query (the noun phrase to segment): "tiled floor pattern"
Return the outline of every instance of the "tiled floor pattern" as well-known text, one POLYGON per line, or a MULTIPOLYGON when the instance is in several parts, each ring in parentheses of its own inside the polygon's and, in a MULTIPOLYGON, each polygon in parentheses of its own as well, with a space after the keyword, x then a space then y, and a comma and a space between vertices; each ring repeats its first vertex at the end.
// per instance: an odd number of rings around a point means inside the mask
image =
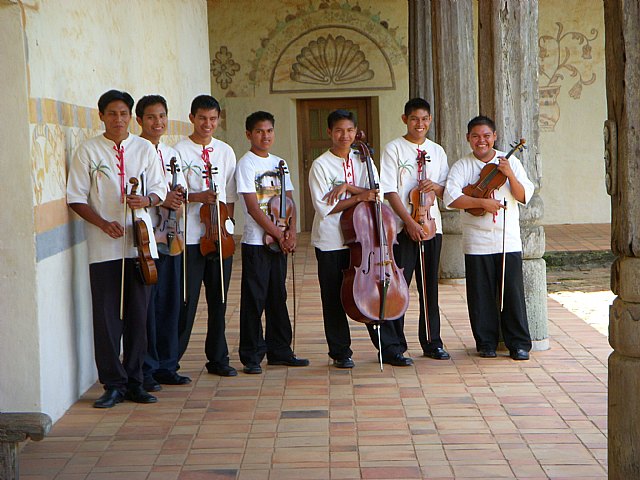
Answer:
POLYGON ((546 251, 578 251, 611 250, 611 225, 607 223, 605 224, 572 224, 548 225, 544 226, 546 241, 546 251))
MULTIPOLYGON (((416 325, 417 297, 413 291, 406 331, 415 366, 402 368, 386 366, 381 373, 364 325, 351 322, 355 367, 352 371, 329 367, 323 331, 313 249, 301 247, 295 257, 298 304, 296 346, 298 355, 312 360, 307 368, 264 367, 264 374, 223 378, 208 374, 204 368, 205 308, 200 309, 190 348, 182 362, 182 372, 194 378, 190 386, 164 387, 157 404, 148 406, 125 402, 106 412, 90 407, 102 391, 96 384, 55 425, 50 436, 42 442, 28 444, 21 453, 22 480, 99 480, 104 479, 190 480, 437 479, 575 479, 606 478, 607 357, 611 351, 606 338, 552 300, 548 301, 551 350, 534 353, 529 362, 514 362, 502 351, 497 359, 481 359, 475 355, 462 285, 441 285, 442 336, 453 358, 449 361, 437 361, 420 356, 416 325)), ((228 338, 233 366, 241 367, 237 358, 240 262, 236 260, 228 302, 228 338)))

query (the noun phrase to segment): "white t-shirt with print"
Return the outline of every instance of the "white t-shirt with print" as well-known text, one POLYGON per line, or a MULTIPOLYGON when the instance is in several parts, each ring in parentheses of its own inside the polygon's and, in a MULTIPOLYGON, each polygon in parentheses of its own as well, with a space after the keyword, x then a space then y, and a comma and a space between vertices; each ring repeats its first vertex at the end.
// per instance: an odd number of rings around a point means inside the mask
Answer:
MULTIPOLYGON (((231 147, 220 140, 213 138, 209 144, 205 146, 193 142, 189 137, 175 144, 174 149, 179 153, 182 164, 182 171, 185 177, 189 193, 197 193, 208 190, 207 180, 203 176, 206 170, 205 165, 205 159, 209 160, 214 170, 212 179, 217 189, 220 202, 235 203, 237 199, 235 179, 236 157, 231 147)), ((187 204, 187 234, 186 243, 190 245, 199 244, 200 239, 204 232, 204 226, 200 221, 199 213, 202 204, 197 202, 187 204)))
MULTIPOLYGON (((461 217, 463 233, 463 250, 465 254, 491 254, 502 253, 503 227, 506 219, 505 240, 505 252, 518 252, 522 250, 519 217, 519 202, 512 195, 509 180, 505 184, 494 192, 494 199, 502 201, 506 198, 507 204, 507 210, 500 209, 496 216, 486 212, 483 216, 475 216, 462 210, 461 217)), ((447 207, 463 194, 461 189, 478 181, 482 169, 486 164, 470 153, 452 165, 448 177, 444 195, 444 202, 447 207)), ((525 205, 530 200, 534 192, 534 186, 527 176, 526 172, 519 159, 512 155, 509 160, 512 169, 519 182, 523 185, 525 192, 525 205)), ((498 157, 504 157, 507 153, 496 150, 496 155, 489 163, 499 163, 498 157)))
MULTIPOLYGON (((340 225, 341 213, 329 214, 335 208, 335 204, 330 206, 324 198, 333 188, 346 182, 351 173, 354 185, 363 188, 370 188, 366 163, 361 161, 358 152, 351 150, 349 157, 349 163, 344 159, 335 155, 329 150, 314 160, 309 175, 309 184, 312 201, 315 211, 311 237, 311 242, 313 246, 323 251, 329 251, 349 248, 344 245, 344 239, 340 225)), ((378 172, 373 162, 372 164, 375 181, 378 182, 378 172)), ((345 199, 351 196, 347 191, 339 200, 345 199)), ((382 198, 382 188, 380 188, 380 198, 382 198)))
MULTIPOLYGON (((67 188, 67 202, 71 204, 76 203, 87 204, 99 215, 107 221, 116 221, 125 226, 126 258, 137 258, 137 250, 133 244, 133 234, 131 210, 127 208, 126 213, 122 195, 123 186, 129 194, 132 188, 128 180, 135 176, 139 182, 137 193, 141 195, 157 194, 160 199, 165 200, 167 189, 154 147, 151 143, 130 133, 127 138, 121 142, 122 160, 117 157, 116 144, 102 135, 92 138, 80 145, 75 154, 70 167, 67 188)), ((85 221, 85 229, 89 250, 89 263, 97 263, 123 258, 123 238, 113 239, 98 227, 85 221)), ((158 257, 150 216, 145 209, 136 209, 135 216, 144 220, 150 234, 150 250, 153 257, 158 257)))
MULTIPOLYGON (((255 193, 261 210, 268 215, 268 202, 275 196, 279 197, 281 189, 280 179, 277 173, 281 158, 272 154, 267 157, 261 157, 249 151, 237 162, 236 174, 237 194, 255 193)), ((252 245, 263 245, 264 229, 248 213, 244 197, 242 202, 245 221, 242 239, 242 243, 252 245)), ((289 174, 285 174, 285 192, 294 190, 289 174)), ((285 172, 288 172, 288 167, 285 161, 285 172)))
MULTIPOLYGON (((402 136, 388 143, 384 148, 381 158, 381 185, 386 193, 396 192, 405 206, 410 213, 413 208, 409 202, 409 194, 418 184, 418 150, 426 151, 426 160, 424 164, 426 178, 444 187, 449 170, 446 153, 442 147, 428 139, 418 145, 407 140, 402 136)), ((442 233, 442 222, 437 200, 430 209, 430 213, 436 224, 436 233, 442 233)), ((398 215, 396 215, 398 233, 403 228, 404 224, 398 215)))

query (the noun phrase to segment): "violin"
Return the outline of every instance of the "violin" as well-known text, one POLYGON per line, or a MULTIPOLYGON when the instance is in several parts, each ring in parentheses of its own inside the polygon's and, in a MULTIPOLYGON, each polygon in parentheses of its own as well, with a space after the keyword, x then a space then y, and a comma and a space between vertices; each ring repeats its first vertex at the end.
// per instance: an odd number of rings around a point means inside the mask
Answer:
MULTIPOLYGON (((494 163, 487 163, 481 170, 479 179, 476 183, 468 185, 462 189, 463 194, 476 198, 492 198, 493 192, 501 187, 505 184, 507 179, 505 175, 498 170, 498 165, 494 163)), ((504 158, 508 159, 511 155, 519 150, 523 149, 526 142, 525 138, 521 138, 519 142, 513 144, 511 149, 504 158)), ((475 216, 483 216, 487 211, 479 207, 465 209, 465 211, 475 216)))
MULTIPOLYGON (((378 198, 374 201, 361 202, 343 212, 340 221, 345 243, 350 248, 350 264, 344 275, 341 290, 341 300, 346 313, 356 321, 378 325, 384 321, 397 319, 405 313, 409 304, 409 292, 402 270, 396 266, 393 256, 393 245, 396 241, 396 224, 393 211, 378 198)), ((358 131, 354 145, 358 150, 362 161, 366 164, 370 189, 377 189, 369 146, 365 142, 364 132, 358 131)))
MULTIPOLYGON (((159 221, 155 231, 155 235, 158 251, 165 255, 175 256, 181 254, 184 249, 184 233, 180 228, 180 224, 179 220, 182 215, 182 209, 176 210, 161 206, 159 206, 159 221)), ((172 179, 170 187, 170 191, 178 191, 184 197, 184 188, 177 183, 177 173, 179 170, 175 156, 170 161, 169 170, 172 175, 172 179)))
POLYGON ((216 192, 216 201, 212 204, 203 204, 200 210, 200 219, 205 227, 205 233, 200 239, 200 251, 203 256, 210 257, 217 253, 222 260, 232 256, 235 250, 235 243, 233 237, 228 231, 226 227, 226 223, 229 218, 227 207, 225 203, 218 200, 217 189, 212 178, 213 174, 217 172, 217 167, 214 168, 208 163, 203 174, 204 178, 208 179, 209 191, 216 192))
MULTIPOLYGON (((286 175, 288 171, 285 166, 284 160, 280 160, 276 175, 279 179, 280 183, 280 195, 274 196, 270 199, 267 205, 268 215, 270 219, 283 234, 288 231, 295 211, 295 207, 293 201, 286 194, 286 175)), ((263 239, 264 244, 269 251, 273 253, 280 253, 281 249, 278 241, 272 236, 265 232, 263 239)))
MULTIPOLYGON (((152 257, 150 249, 150 237, 147 225, 142 219, 136 217, 134 210, 132 208, 131 212, 132 218, 134 246, 137 248, 138 254, 136 265, 142 277, 144 284, 149 285, 157 284, 158 275, 154 259, 152 257)), ((139 184, 138 179, 134 177, 130 177, 129 182, 132 186, 131 195, 135 195, 139 184)))
MULTIPOLYGON (((409 196, 409 202, 412 207, 411 218, 420 225, 427 236, 424 240, 431 240, 436 234, 436 223, 430 213, 431 208, 435 202, 436 196, 434 191, 426 192, 421 192, 419 185, 410 191, 409 196)), ((427 160, 427 154, 426 150, 418 150, 417 162, 418 164, 418 173, 417 178, 419 182, 427 179, 425 164, 427 160)))

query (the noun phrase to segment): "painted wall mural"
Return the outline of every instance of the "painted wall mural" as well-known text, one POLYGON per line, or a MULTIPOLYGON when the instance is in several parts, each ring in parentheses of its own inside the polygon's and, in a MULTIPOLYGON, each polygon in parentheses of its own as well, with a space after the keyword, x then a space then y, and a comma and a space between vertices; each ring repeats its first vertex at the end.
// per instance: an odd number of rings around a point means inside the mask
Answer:
POLYGON ((584 86, 592 85, 596 80, 596 74, 592 72, 593 63, 591 43, 597 38, 599 33, 597 29, 592 28, 589 35, 576 31, 564 32, 564 25, 560 22, 556 22, 557 30, 556 35, 541 35, 538 42, 539 46, 539 92, 540 114, 539 124, 541 131, 553 132, 560 117, 560 107, 557 101, 563 85, 567 84, 571 85, 568 92, 569 97, 575 100, 580 100, 584 86))
POLYGON ((241 68, 239 64, 234 61, 232 53, 228 50, 227 46, 221 46, 219 50, 215 55, 210 65, 210 71, 213 78, 222 89, 227 89, 232 82, 234 76, 241 68))
POLYGON ((298 6, 296 11, 285 12, 283 20, 278 20, 265 37, 261 38, 259 47, 251 51, 255 54, 248 76, 248 86, 256 86, 268 80, 271 93, 360 90, 386 90, 395 88, 394 67, 407 63, 406 40, 398 35, 405 30, 390 26, 388 21, 382 19, 379 13, 355 3, 323 0, 298 6))

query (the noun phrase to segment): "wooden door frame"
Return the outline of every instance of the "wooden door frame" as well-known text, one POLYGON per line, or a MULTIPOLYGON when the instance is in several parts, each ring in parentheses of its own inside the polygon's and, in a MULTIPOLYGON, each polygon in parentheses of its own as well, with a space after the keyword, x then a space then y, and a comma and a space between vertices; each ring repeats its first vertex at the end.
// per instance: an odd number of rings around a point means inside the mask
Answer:
POLYGON ((373 116, 374 101, 373 97, 357 96, 349 96, 351 97, 305 98, 296 99, 296 105, 298 148, 298 156, 297 160, 299 193, 298 224, 301 231, 310 231, 312 227, 312 221, 307 221, 305 217, 305 212, 307 208, 312 208, 312 206, 307 204, 305 192, 308 187, 308 182, 307 173, 314 159, 308 158, 304 143, 305 138, 302 132, 309 131, 309 118, 306 113, 310 105, 316 103, 334 103, 342 101, 346 103, 351 103, 355 101, 364 101, 365 116, 364 123, 360 118, 358 121, 367 125, 368 132, 364 132, 368 135, 368 141, 374 148, 378 152, 379 134, 377 126, 373 124, 373 116))

